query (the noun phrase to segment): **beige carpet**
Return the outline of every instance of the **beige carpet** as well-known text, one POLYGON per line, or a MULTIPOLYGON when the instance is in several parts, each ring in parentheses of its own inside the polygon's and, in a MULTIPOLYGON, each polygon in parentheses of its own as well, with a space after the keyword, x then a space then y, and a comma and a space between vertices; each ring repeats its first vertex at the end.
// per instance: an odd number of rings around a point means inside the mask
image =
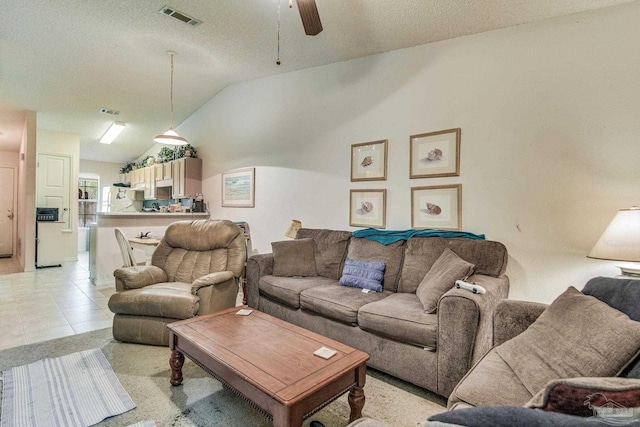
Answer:
MULTIPOLYGON (((183 368, 184 384, 173 388, 169 383, 170 373, 169 362, 170 350, 166 348, 122 343, 113 340, 110 328, 101 330, 40 343, 12 348, 0 351, 0 370, 36 361, 46 357, 56 357, 91 348, 100 348, 111 364, 118 378, 137 406, 134 410, 101 422, 98 426, 125 426, 144 420, 153 419, 159 427, 168 426, 270 426, 271 422, 242 399, 223 387, 200 368, 187 359, 183 368)), ((381 420, 393 426, 420 426, 427 417, 445 410, 443 399, 423 389, 416 387, 374 370, 369 370, 365 389, 366 401, 363 414, 381 420)), ((321 421, 328 427, 344 426, 348 424, 349 407, 345 395, 311 417, 303 425, 308 426, 311 420, 321 421)))

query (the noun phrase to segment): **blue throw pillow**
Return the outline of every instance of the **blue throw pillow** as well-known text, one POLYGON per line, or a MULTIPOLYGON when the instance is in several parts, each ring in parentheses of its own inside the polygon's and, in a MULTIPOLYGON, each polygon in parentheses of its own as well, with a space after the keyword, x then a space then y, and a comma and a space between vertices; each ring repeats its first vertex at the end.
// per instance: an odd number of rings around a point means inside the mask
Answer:
POLYGON ((383 291, 382 282, 384 275, 385 263, 376 261, 360 261, 347 258, 344 267, 342 276, 339 281, 340 285, 365 289, 377 292, 383 291))

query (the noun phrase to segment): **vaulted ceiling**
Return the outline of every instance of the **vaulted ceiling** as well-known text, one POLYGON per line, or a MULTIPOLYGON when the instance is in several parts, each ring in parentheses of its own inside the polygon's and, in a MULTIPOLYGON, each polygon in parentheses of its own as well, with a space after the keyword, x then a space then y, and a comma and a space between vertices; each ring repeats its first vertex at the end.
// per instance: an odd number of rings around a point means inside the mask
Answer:
POLYGON ((295 1, 291 10, 284 0, 123 0, 88 1, 83 0, 0 0, 0 151, 18 151, 25 110, 37 111, 37 128, 80 135, 82 159, 122 162, 134 159, 155 144, 152 137, 169 127, 169 50, 176 52, 174 81, 175 121, 176 126, 229 84, 413 46, 629 2, 622 0, 315 0, 325 30, 313 37, 305 36, 295 1), (98 140, 114 120, 125 122, 128 126, 112 145, 99 144, 98 140), (201 21, 200 25, 192 26, 158 12, 166 5, 201 21), (278 5, 280 1, 280 65, 276 65, 278 50, 278 5), (102 107, 119 111, 116 117, 100 113, 102 107))

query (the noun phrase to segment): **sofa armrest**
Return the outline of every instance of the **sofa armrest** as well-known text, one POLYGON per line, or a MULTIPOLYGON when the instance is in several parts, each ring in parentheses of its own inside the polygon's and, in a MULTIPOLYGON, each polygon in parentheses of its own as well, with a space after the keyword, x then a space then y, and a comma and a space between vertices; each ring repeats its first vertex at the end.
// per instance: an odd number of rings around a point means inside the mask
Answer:
POLYGON ((114 272, 115 279, 116 291, 120 292, 130 289, 136 289, 158 283, 166 282, 168 279, 166 273, 161 268, 151 265, 146 265, 144 266, 135 266, 116 269, 114 272))
POLYGON ((496 308, 494 316, 494 325, 493 340, 494 347, 518 335, 528 328, 540 315, 547 307, 547 304, 527 301, 511 300, 504 300, 499 302, 496 308))
POLYGON ((259 294, 259 283, 261 276, 270 275, 273 273, 273 262, 274 264, 273 254, 269 253, 267 254, 254 255, 248 259, 246 269, 247 287, 247 302, 249 306, 255 309, 258 309, 260 295, 259 294))
POLYGON ((438 333, 437 340, 438 378, 437 393, 447 397, 461 378, 462 378, 475 362, 491 348, 493 341, 493 316, 495 308, 499 301, 508 297, 509 285, 509 280, 507 276, 494 277, 482 275, 473 275, 467 280, 482 286, 486 289, 486 294, 476 294, 463 289, 452 288, 441 298, 438 304, 438 333))
POLYGON ((197 279, 191 284, 191 293, 194 295, 198 295, 198 291, 203 287, 212 286, 226 281, 231 279, 235 276, 232 271, 221 271, 208 274, 197 279))

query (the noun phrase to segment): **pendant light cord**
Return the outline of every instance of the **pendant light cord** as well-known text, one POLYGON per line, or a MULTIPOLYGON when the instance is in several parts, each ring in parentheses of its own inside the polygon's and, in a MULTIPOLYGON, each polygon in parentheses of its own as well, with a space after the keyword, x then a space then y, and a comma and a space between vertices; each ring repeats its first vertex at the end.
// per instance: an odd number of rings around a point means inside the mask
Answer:
POLYGON ((169 54, 171 58, 170 62, 171 64, 170 77, 170 103, 171 107, 170 114, 170 128, 173 129, 173 112, 174 108, 173 97, 173 84, 174 62, 174 53, 169 54))
POLYGON ((278 0, 277 17, 278 17, 277 22, 277 59, 276 64, 279 65, 281 64, 280 57, 280 0, 278 0))

